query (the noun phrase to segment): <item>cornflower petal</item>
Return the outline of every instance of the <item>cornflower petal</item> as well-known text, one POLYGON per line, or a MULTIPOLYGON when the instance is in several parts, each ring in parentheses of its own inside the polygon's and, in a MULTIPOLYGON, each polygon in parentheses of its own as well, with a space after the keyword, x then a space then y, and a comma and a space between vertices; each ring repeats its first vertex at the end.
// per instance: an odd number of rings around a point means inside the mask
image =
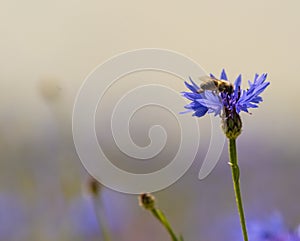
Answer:
POLYGON ((243 111, 248 112, 248 108, 257 108, 258 106, 257 104, 263 101, 262 97, 259 96, 267 87, 270 83, 269 82, 265 82, 267 75, 268 74, 257 75, 256 73, 253 83, 249 82, 248 80, 249 85, 249 89, 247 90, 242 91, 242 94, 236 104, 236 108, 237 112, 243 111))
POLYGON ((220 79, 222 80, 226 80, 227 82, 228 79, 226 73, 224 69, 223 68, 221 74, 220 79))

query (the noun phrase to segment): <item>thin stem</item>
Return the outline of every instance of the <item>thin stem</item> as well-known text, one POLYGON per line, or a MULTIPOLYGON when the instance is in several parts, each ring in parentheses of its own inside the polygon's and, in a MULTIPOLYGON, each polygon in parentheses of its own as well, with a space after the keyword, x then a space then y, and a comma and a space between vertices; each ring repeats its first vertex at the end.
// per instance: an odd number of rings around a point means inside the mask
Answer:
POLYGON ((171 237, 172 239, 172 241, 179 241, 179 240, 175 234, 172 228, 163 212, 156 208, 153 208, 151 211, 154 216, 159 220, 166 229, 171 237))
POLYGON ((239 182, 239 177, 240 173, 239 170, 237 154, 236 145, 236 139, 229 139, 229 151, 230 161, 229 163, 231 167, 232 172, 232 176, 235 194, 236 202, 239 214, 242 231, 243 233, 244 241, 248 241, 248 237, 247 233, 245 217, 243 207, 241 194, 239 182))
POLYGON ((139 195, 139 202, 140 206, 151 212, 156 219, 162 224, 167 231, 171 237, 172 241, 183 241, 183 237, 180 235, 178 238, 176 235, 167 219, 165 215, 161 210, 156 207, 155 198, 151 193, 143 193, 139 195))

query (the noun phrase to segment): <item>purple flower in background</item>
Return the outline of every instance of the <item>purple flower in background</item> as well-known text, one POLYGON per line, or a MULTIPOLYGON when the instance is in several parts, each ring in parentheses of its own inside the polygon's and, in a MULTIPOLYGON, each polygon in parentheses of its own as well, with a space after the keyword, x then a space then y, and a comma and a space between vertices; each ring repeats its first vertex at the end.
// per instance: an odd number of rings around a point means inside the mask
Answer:
POLYGON ((276 213, 274 213, 271 217, 266 220, 262 222, 249 222, 248 228, 249 234, 249 239, 255 241, 300 241, 300 239, 299 235, 295 232, 290 230, 285 226, 282 218, 280 214, 276 213))
POLYGON ((90 197, 80 197, 72 201, 69 212, 70 218, 71 230, 72 234, 77 237, 93 239, 91 238, 99 238, 101 234, 99 227, 99 222, 96 215, 94 206, 93 201, 90 197))
POLYGON ((109 190, 101 190, 101 195, 99 195, 94 197, 90 195, 83 195, 76 198, 70 203, 69 212, 68 211, 70 229, 73 236, 81 239, 79 240, 87 240, 91 241, 96 240, 102 240, 103 232, 102 228, 105 227, 110 234, 121 232, 127 228, 129 228, 133 219, 133 213, 130 207, 130 203, 127 197, 109 190))
POLYGON ((28 234, 28 217, 25 211, 25 207, 21 201, 20 197, 9 193, 0 193, 0 240, 18 240, 25 239, 28 234))

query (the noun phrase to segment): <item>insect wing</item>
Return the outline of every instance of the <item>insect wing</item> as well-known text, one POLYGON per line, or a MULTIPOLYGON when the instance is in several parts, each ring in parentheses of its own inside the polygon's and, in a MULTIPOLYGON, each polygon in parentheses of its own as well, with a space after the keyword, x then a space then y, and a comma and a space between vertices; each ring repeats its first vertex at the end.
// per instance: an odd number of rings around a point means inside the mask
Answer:
POLYGON ((202 82, 200 85, 201 88, 205 90, 216 90, 217 86, 217 84, 220 80, 217 79, 209 76, 203 76, 199 78, 202 82))

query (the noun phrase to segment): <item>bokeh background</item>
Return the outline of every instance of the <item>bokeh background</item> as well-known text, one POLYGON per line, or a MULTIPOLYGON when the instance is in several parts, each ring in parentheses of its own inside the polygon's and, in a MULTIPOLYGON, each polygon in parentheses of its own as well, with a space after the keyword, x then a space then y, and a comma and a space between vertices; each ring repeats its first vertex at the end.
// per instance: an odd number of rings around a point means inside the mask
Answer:
MULTIPOLYGON (((239 1, 235 0, 221 1, 88 1, 72 0, 36 1, 2 0, 0 11, 0 114, 0 241, 102 240, 95 214, 95 206, 87 187, 89 177, 76 154, 72 138, 71 117, 76 94, 87 75, 98 65, 114 55, 133 49, 149 47, 170 49, 190 57, 208 71, 218 75, 224 67, 232 80, 242 72, 245 86, 255 73, 267 72, 271 85, 263 95, 264 101, 259 109, 253 110, 252 115, 243 114, 244 130, 237 143, 240 158, 242 189, 246 215, 250 223, 281 215, 287 228, 296 229, 300 223, 299 173, 300 169, 299 150, 300 123, 298 92, 300 85, 298 74, 300 59, 300 2, 295 0, 281 1, 239 1)), ((199 120, 201 143, 196 160, 187 173, 174 185, 155 194, 161 207, 167 214, 175 229, 183 234, 186 240, 242 240, 235 206, 226 147, 223 152, 219 163, 212 173, 203 181, 196 179, 209 142, 209 117, 199 120)), ((139 240, 169 240, 167 234, 153 217, 139 207, 136 196, 122 194, 102 187, 101 195, 96 203, 114 240, 126 241, 139 240)), ((99 141, 105 147, 107 156, 114 155, 116 164, 129 169, 133 162, 127 164, 121 153, 116 153, 107 126, 110 111, 120 96, 133 86, 148 83, 162 83, 182 92, 185 88, 181 79, 162 73, 144 72, 123 77, 113 88, 103 103, 105 111, 97 114, 98 123, 97 130, 99 141)), ((155 162, 158 166, 174 153, 179 144, 178 127, 174 118, 156 107, 141 110, 132 120, 131 131, 134 140, 141 145, 148 145, 147 132, 151 124, 164 122, 168 135, 167 153, 155 162)))

